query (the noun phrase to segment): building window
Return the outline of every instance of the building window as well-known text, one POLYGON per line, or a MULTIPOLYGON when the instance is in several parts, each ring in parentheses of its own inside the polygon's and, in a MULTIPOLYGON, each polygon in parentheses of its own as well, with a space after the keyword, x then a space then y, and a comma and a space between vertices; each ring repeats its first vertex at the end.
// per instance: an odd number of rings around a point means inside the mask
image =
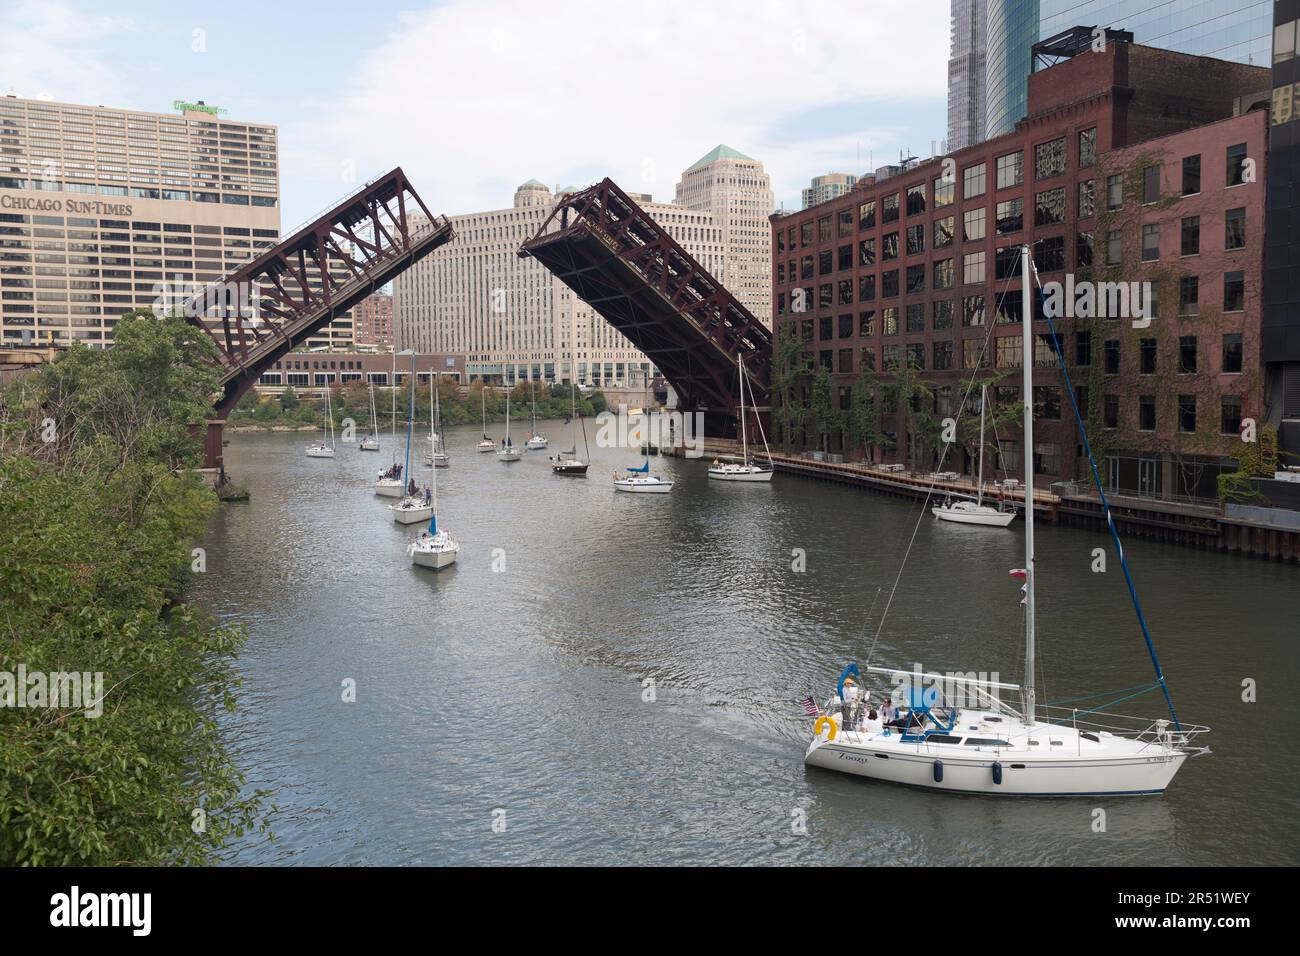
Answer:
POLYGON ((963 242, 984 239, 986 235, 986 210, 983 206, 977 209, 965 212, 963 216, 963 242))
MULTIPOLYGON (((955 196, 955 182, 942 177, 934 179, 933 184, 934 207, 938 208, 952 204, 955 196)), ((922 204, 925 199, 922 195, 922 204)))
POLYGON ((823 216, 818 221, 818 228, 819 242, 829 241, 832 237, 832 221, 830 216, 823 216))
POLYGON ((1014 199, 998 202, 996 210, 996 234, 1001 235, 1008 234, 1020 231, 1023 227, 1023 199, 1018 197, 1014 199))
POLYGON ((806 255, 801 258, 800 279, 805 280, 810 279, 814 277, 814 260, 812 255, 806 255))
POLYGON ((953 242, 955 221, 953 215, 944 218, 935 220, 933 224, 933 248, 938 249, 949 245, 953 242))
POLYGON ((1226 151, 1227 169, 1227 180, 1226 185, 1229 187, 1245 183, 1245 168, 1247 160, 1246 151, 1246 143, 1229 146, 1226 151))
POLYGON ((853 214, 852 209, 840 211, 837 218, 838 226, 838 237, 843 238, 851 235, 853 231, 853 214))
POLYGON ((1107 234, 1106 265, 1118 265, 1122 259, 1122 236, 1120 230, 1110 230, 1107 234))
POLYGON ((824 250, 818 254, 818 275, 827 275, 833 271, 833 253, 829 250, 824 250))
POLYGON ((967 296, 963 298, 962 327, 977 327, 985 325, 984 295, 979 295, 967 296))
POLYGON ((1185 433, 1194 433, 1196 429, 1196 422, 1197 412, 1195 395, 1179 394, 1178 399, 1178 431, 1185 433))
POLYGON ((908 295, 920 293, 925 291, 925 264, 919 264, 912 266, 908 266, 906 270, 906 290, 908 295))
POLYGON ((1225 215, 1225 250, 1244 249, 1246 240, 1246 212, 1244 207, 1226 210, 1225 215))
POLYGON ((848 337, 852 337, 854 333, 854 320, 852 314, 841 314, 838 318, 838 337, 843 338, 848 337))
POLYGON ((1224 292, 1223 311, 1228 312, 1244 311, 1244 273, 1240 271, 1224 273, 1224 292))
POLYGON ((905 328, 907 333, 923 333, 925 329, 925 303, 913 303, 906 306, 905 317, 905 328))
POLYGON ((1140 373, 1144 375, 1155 374, 1157 366, 1157 340, 1153 338, 1142 338, 1139 343, 1140 365, 1140 373))
POLYGON ((983 195, 986 191, 986 163, 980 163, 966 168, 963 172, 963 198, 968 199, 983 195))
POLYGON ((1199 254, 1199 243, 1200 229, 1199 216, 1192 216, 1181 219, 1180 246, 1180 255, 1189 256, 1199 254))
POLYGON ((1159 201, 1161 190, 1161 168, 1158 164, 1143 168, 1143 194, 1142 203, 1149 204, 1159 201))
POLYGON ((1230 333, 1222 335, 1222 351, 1221 372, 1229 374, 1241 373, 1243 369, 1243 338, 1241 333, 1230 333))
POLYGON ((1193 335, 1187 335, 1179 337, 1179 373, 1184 374, 1193 374, 1197 372, 1198 358, 1197 337, 1193 335))
POLYGON ((1158 224, 1144 224, 1142 228, 1142 238, 1141 257, 1142 261, 1158 261, 1160 237, 1158 224))
POLYGON ((999 280, 1013 278, 1021 275, 1021 248, 1017 246, 1007 246, 995 249, 995 278, 999 280))
POLYGON ((1294 57, 1296 53, 1297 25, 1300 21, 1292 20, 1274 27, 1273 62, 1278 64, 1294 57))
POLYGON ((924 341, 923 342, 908 343, 906 347, 908 367, 915 369, 920 370, 925 370, 925 354, 926 350, 924 341))
POLYGON ((906 203, 907 215, 910 216, 926 212, 926 197, 924 184, 920 184, 908 188, 906 192, 906 203))
POLYGON ((1201 158, 1199 154, 1182 158, 1182 177, 1181 194, 1185 196, 1199 193, 1201 185, 1201 158))
POLYGON ((829 316, 819 317, 819 330, 818 337, 820 341, 831 340, 834 336, 834 320, 829 316))
POLYGON ((1020 368, 1022 364, 1022 335, 1008 335, 995 338, 995 363, 997 368, 1020 368))
POLYGON ((875 314, 874 310, 860 311, 859 318, 858 333, 860 337, 869 337, 875 335, 875 314))
POLYGON ((896 297, 899 293, 899 274, 897 270, 890 270, 882 274, 882 297, 896 297))
POLYGON ((1195 276, 1185 276, 1180 278, 1179 293, 1179 314, 1190 316, 1199 314, 1199 278, 1195 276))
POLYGON ((839 305, 847 305, 853 303, 853 281, 850 277, 839 281, 837 285, 837 300, 839 305))
POLYGON ((885 307, 882 312, 882 318, 883 334, 887 336, 897 335, 899 331, 898 310, 896 307, 885 307))
POLYGON ((1061 412, 1061 400, 1060 387, 1055 385, 1037 385, 1033 387, 1034 410, 1035 418, 1039 420, 1059 420, 1061 412))
POLYGON ((843 245, 838 248, 837 263, 837 270, 847 270, 853 268, 853 248, 851 244, 843 245))
POLYGON ((896 193, 882 198, 881 219, 882 223, 896 222, 899 218, 899 194, 896 193))
POLYGON ((1095 214, 1095 181, 1091 179, 1079 182, 1078 187, 1077 201, 1078 207, 1078 218, 1089 218, 1095 214))
POLYGON ((1055 475, 1060 474, 1060 458, 1059 447, 1058 443, 1042 442, 1036 442, 1034 446, 1034 470, 1036 474, 1055 475))
POLYGON ((932 326, 934 330, 939 331, 951 330, 953 323, 953 300, 936 300, 932 306, 932 326))
POLYGON ((1242 409, 1240 396, 1232 395, 1224 395, 1220 397, 1221 411, 1221 434, 1240 434, 1241 428, 1242 409))
POLYGON ((1139 400, 1139 430, 1143 431, 1152 432, 1156 430, 1156 408, 1154 395, 1140 395, 1139 400))
POLYGON ((1119 374, 1120 370, 1120 341, 1117 339, 1111 339, 1104 342, 1103 356, 1104 360, 1103 368, 1105 374, 1119 374))
POLYGON ((1064 173, 1066 168, 1066 154, 1065 137, 1060 138, 1037 145, 1035 149, 1035 178, 1040 180, 1052 177, 1064 173))
POLYGON ((1080 168, 1089 168, 1094 164, 1096 153, 1096 128, 1080 131, 1078 138, 1078 164, 1080 168))
POLYGON ((951 370, 953 364, 953 353, 954 345, 952 341, 935 341, 933 345, 933 369, 937 371, 951 370))
POLYGON ((1062 271, 1065 267, 1065 240, 1064 236, 1047 237, 1034 245, 1034 260, 1038 271, 1043 272, 1062 271))
POLYGON ((1105 394, 1103 397, 1103 427, 1109 429, 1115 429, 1119 427, 1119 400, 1117 395, 1111 394, 1105 394))
POLYGON ((832 283, 819 284, 818 291, 818 304, 819 308, 826 308, 832 306, 834 301, 834 287, 832 283))
POLYGON ((1003 156, 997 158, 997 188, 1002 189, 1017 186, 1023 184, 1023 150, 1003 156))
POLYGON ((1121 174, 1107 176, 1107 210, 1116 210, 1122 207, 1123 201, 1123 179, 1121 174))
POLYGON ((883 236, 881 242, 882 261, 890 261, 898 258, 899 254, 899 237, 897 232, 891 232, 883 236))
POLYGON ((1045 226, 1058 224, 1064 221, 1066 200, 1064 187, 1060 187, 1039 192, 1035 196, 1035 226, 1045 226))
POLYGON ((963 256, 963 284, 985 283, 985 252, 981 251, 963 256))
POLYGON ((885 345, 883 351, 883 369, 885 372, 896 371, 900 366, 901 347, 897 344, 885 345))
POLYGON ((935 290, 947 290, 952 288, 954 283, 954 262, 952 258, 935 261, 933 267, 933 286, 935 290))
POLYGON ((980 363, 983 340, 978 338, 966 339, 962 341, 962 365, 963 369, 975 369, 980 367, 980 363))
POLYGON ((874 301, 876 294, 876 279, 875 275, 866 275, 859 277, 859 302, 865 302, 874 301))
POLYGON ((859 251, 859 265, 864 266, 870 266, 874 265, 876 260, 875 245, 875 238, 861 240, 858 245, 859 251))
POLYGON ((906 254, 909 256, 916 255, 924 252, 925 246, 925 225, 920 224, 907 227, 905 231, 906 254))
POLYGON ((859 229, 863 230, 876 227, 876 205, 874 200, 859 204, 859 229))
POLYGON ((872 371, 876 371, 876 352, 874 348, 868 347, 861 349, 860 355, 861 367, 872 371))
POLYGON ((1076 238, 1076 267, 1081 268, 1091 266, 1094 258, 1094 234, 1090 232, 1080 232, 1076 238))

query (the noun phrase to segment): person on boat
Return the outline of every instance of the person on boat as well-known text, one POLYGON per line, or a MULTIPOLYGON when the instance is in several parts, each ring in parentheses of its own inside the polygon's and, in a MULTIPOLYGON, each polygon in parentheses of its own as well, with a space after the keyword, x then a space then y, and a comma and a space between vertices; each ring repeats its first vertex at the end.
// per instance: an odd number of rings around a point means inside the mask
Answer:
POLYGON ((424 491, 424 501, 426 506, 431 505, 431 489, 429 486, 425 486, 424 491))
POLYGON ((886 696, 880 712, 881 720, 886 724, 890 723, 894 719, 895 711, 891 700, 886 696))
POLYGON ((883 722, 875 708, 868 708, 865 718, 862 720, 861 730, 866 733, 880 733, 883 729, 883 722))
POLYGON ((415 497, 418 492, 418 488, 413 478, 409 480, 408 487, 408 496, 415 497))

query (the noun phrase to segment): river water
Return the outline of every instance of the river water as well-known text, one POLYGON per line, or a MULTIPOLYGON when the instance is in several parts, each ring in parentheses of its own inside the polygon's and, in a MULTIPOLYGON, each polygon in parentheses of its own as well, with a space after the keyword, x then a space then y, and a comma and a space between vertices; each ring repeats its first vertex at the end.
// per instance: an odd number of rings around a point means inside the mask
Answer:
MULTIPOLYGON (((1189 761, 1164 797, 1022 800, 915 792, 803 766, 810 725, 796 699, 812 690, 823 700, 847 660, 864 661, 921 505, 779 474, 769 486, 710 483, 702 461, 655 459, 655 468, 678 481, 671 496, 623 495, 611 490, 611 472, 638 460, 626 451, 595 448, 587 479, 554 476, 542 451, 509 466, 475 450, 478 428, 448 429, 452 468, 439 471, 440 520, 463 544, 457 565, 438 573, 412 568, 403 548, 416 531, 394 524, 369 483, 391 456, 341 445, 334 461, 305 458, 306 434, 233 434, 227 468, 251 489, 250 502, 224 505, 206 537, 207 573, 199 577, 195 601, 248 630, 239 713, 222 717, 232 749, 252 786, 271 790, 273 841, 249 837, 230 848, 229 862, 295 864, 1247 864, 1300 862, 1296 739, 1300 568, 1137 541, 1125 545, 1181 718, 1212 726, 1212 756, 1189 761), (1242 702, 1245 680, 1256 681, 1258 703, 1242 702), (343 682, 355 680, 356 702, 344 702, 343 682)), ((1023 565, 1021 527, 979 530, 925 517, 921 523, 874 655, 875 663, 1021 677, 1023 642, 1018 586, 1006 570, 1023 565)), ((1148 683, 1152 672, 1118 566, 1092 574, 1092 549, 1108 544, 1103 534, 1038 525, 1040 699, 1047 702, 1148 683)), ((1164 705, 1154 693, 1115 709, 1159 718, 1164 705)), ((561 423, 548 423, 553 451, 568 444, 561 423)))

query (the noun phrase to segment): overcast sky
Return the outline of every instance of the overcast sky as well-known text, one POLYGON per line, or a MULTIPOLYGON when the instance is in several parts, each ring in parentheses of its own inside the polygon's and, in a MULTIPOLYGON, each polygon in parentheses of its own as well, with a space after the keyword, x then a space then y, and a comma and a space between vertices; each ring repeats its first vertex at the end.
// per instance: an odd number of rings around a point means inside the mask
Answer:
POLYGON ((401 165, 431 210, 453 214, 509 206, 515 186, 528 179, 580 187, 611 175, 622 187, 670 201, 679 172, 721 142, 764 162, 780 204, 796 209, 808 179, 826 171, 861 172, 897 159, 902 148, 924 157, 945 134, 948 0, 754 0, 734 3, 705 0, 556 0, 548 4, 507 0, 449 0, 439 3, 345 2, 142 2, 107 6, 94 0, 0 0, 0 93, 167 112, 174 100, 202 100, 227 109, 226 118, 279 125, 284 229, 325 209, 365 179, 401 165))

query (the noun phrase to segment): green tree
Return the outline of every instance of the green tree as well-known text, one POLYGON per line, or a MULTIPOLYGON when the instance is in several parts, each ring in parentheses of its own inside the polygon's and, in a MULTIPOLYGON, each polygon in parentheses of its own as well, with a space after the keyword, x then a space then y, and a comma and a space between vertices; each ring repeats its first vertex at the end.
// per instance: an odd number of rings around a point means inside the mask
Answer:
POLYGON ((845 416, 835 403, 829 370, 823 365, 818 367, 812 378, 810 396, 810 405, 812 428, 823 451, 829 451, 832 434, 844 427, 845 416))
POLYGON ((777 433, 775 437, 786 453, 790 452, 796 436, 803 428, 806 423, 808 411, 800 401, 800 386, 808 371, 808 356, 802 347, 794 321, 778 325, 773 344, 774 351, 771 378, 772 394, 775 405, 774 423, 777 433))

